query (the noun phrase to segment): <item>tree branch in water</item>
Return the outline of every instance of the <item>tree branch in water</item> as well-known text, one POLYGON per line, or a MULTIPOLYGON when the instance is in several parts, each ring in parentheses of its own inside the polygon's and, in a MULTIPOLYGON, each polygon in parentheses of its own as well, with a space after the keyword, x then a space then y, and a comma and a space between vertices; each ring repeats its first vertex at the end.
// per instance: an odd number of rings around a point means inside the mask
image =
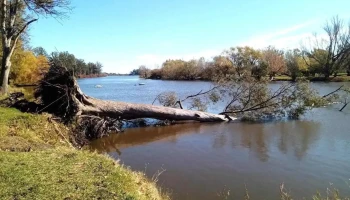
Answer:
POLYGON ((344 86, 345 85, 341 85, 340 87, 333 91, 327 94, 322 96, 324 98, 336 93, 337 92, 341 90, 344 86))

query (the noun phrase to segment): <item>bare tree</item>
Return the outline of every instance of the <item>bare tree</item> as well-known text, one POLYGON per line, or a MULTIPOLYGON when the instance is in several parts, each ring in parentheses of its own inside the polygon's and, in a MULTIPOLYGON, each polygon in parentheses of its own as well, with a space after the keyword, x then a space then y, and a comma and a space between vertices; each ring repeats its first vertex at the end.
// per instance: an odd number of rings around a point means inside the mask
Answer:
POLYGON ((145 66, 143 65, 141 65, 138 70, 139 72, 139 76, 142 78, 149 78, 150 76, 151 70, 145 66))
POLYGON ((8 89, 8 81, 9 75, 11 68, 11 57, 15 49, 17 43, 21 36, 26 30, 33 22, 37 21, 39 16, 51 16, 57 18, 64 17, 66 13, 65 11, 69 10, 69 0, 5 0, 1 0, 0 5, 1 10, 0 15, 1 32, 2 42, 2 50, 3 54, 0 77, 0 93, 7 93, 8 89))
POLYGON ((325 78, 328 79, 333 72, 336 75, 339 70, 344 66, 350 55, 350 24, 347 26, 345 26, 343 21, 337 16, 325 24, 324 29, 326 33, 326 38, 320 38, 315 35, 315 38, 310 43, 311 46, 309 48, 303 47, 303 51, 304 59, 307 65, 312 68, 316 66, 316 67, 320 68, 320 72, 324 74, 325 78))

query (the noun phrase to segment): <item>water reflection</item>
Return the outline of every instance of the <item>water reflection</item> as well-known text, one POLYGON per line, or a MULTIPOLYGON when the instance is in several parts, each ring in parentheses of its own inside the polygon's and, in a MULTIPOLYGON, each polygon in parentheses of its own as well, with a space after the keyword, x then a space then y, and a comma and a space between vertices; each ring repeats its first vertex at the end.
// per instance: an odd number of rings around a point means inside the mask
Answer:
POLYGON ((316 122, 310 121, 295 121, 291 122, 288 122, 276 124, 276 128, 279 128, 280 137, 278 145, 279 149, 282 153, 287 154, 289 148, 292 148, 296 157, 300 160, 303 158, 312 144, 318 141, 319 137, 319 132, 321 124, 316 122))
MULTIPOLYGON (((176 145, 178 138, 187 135, 194 135, 201 134, 201 137, 207 137, 211 142, 211 148, 216 149, 229 147, 233 149, 238 148, 246 148, 253 152, 255 157, 264 162, 269 160, 271 151, 276 147, 283 154, 287 154, 293 151, 296 158, 300 160, 304 157, 311 145, 317 141, 319 137, 318 133, 320 128, 320 123, 311 121, 292 121, 287 122, 276 122, 268 124, 229 123, 209 124, 193 123, 195 124, 184 124, 162 127, 152 127, 128 129, 124 133, 112 135, 93 142, 90 148, 99 152, 116 152, 121 156, 124 149, 136 146, 141 146, 155 142, 162 143, 169 143, 169 145, 176 145)), ((192 148, 190 145, 186 148, 192 148)))
POLYGON ((194 123, 192 124, 180 124, 171 126, 159 127, 155 127, 135 128, 127 129, 125 132, 117 134, 112 134, 111 136, 100 139, 95 141, 90 145, 90 149, 102 153, 106 152, 107 153, 116 151, 120 156, 122 153, 120 149, 124 149, 130 147, 147 144, 147 143, 151 143, 157 141, 166 141, 172 143, 176 143, 177 137, 184 134, 188 134, 197 133, 200 128, 201 123, 194 123))
MULTIPOLYGON (((309 196, 317 191, 325 191, 331 181, 340 191, 343 196, 350 196, 349 188, 345 182, 350 179, 350 136, 349 132, 350 110, 349 106, 342 112, 338 112, 339 104, 322 109, 315 109, 299 121, 285 121, 260 124, 236 123, 202 124, 185 124, 166 127, 156 127, 129 129, 124 133, 115 135, 96 141, 90 146, 91 150, 107 153, 135 170, 146 171, 146 176, 151 177, 161 168, 168 170, 160 177, 160 184, 166 188, 172 190, 174 199, 200 199, 204 200, 221 199, 216 194, 226 186, 231 190, 232 199, 241 199, 245 192, 244 184, 246 183, 252 198, 257 199, 263 195, 266 199, 278 199, 278 187, 283 181, 298 200, 309 196)), ((212 84, 205 82, 158 81, 146 80, 145 87, 134 87, 138 79, 131 79, 107 77, 107 78, 79 80, 79 82, 84 92, 98 98, 132 102, 151 103, 156 95, 164 91, 177 91, 181 97, 196 93, 200 89, 210 88, 212 84), (102 89, 93 88, 97 84, 105 85, 102 89)), ((330 92, 344 83, 311 83, 322 95, 330 92)), ((209 107, 209 112, 219 113, 222 104, 215 107, 209 107)))

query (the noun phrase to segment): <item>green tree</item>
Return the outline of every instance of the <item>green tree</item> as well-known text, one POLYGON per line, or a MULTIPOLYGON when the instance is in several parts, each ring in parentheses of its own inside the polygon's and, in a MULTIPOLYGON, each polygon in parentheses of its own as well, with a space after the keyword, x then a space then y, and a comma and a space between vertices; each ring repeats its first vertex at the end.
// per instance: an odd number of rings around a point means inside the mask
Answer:
POLYGON ((63 52, 54 52, 51 54, 50 61, 52 62, 59 63, 63 66, 67 68, 72 74, 76 75, 77 71, 77 60, 74 55, 68 52, 69 51, 65 51, 63 52))
POLYGON ((138 69, 134 69, 128 74, 133 75, 140 75, 139 71, 141 70, 138 69))
POLYGON ((237 76, 241 77, 251 72, 253 68, 258 66, 261 62, 261 52, 250 47, 246 46, 244 47, 240 47, 232 48, 224 53, 226 54, 226 55, 231 62, 237 76))
POLYGON ((286 66, 287 66, 289 76, 292 78, 292 81, 295 81, 298 76, 300 75, 300 71, 298 61, 298 52, 295 50, 290 50, 285 53, 286 66))
POLYGON ((102 63, 98 62, 95 62, 93 66, 92 73, 93 74, 101 74, 102 73, 102 69, 103 67, 102 63))
POLYGON ((98 75, 102 73, 102 69, 103 67, 102 63, 98 62, 93 63, 93 62, 86 63, 83 59, 76 58, 75 55, 70 53, 66 51, 62 52, 53 52, 49 58, 50 62, 53 62, 58 63, 63 66, 67 68, 68 71, 76 77, 83 77, 91 75, 98 75))
MULTIPOLYGON (((260 64, 253 67, 252 70, 252 76, 253 76, 258 80, 262 80, 260 79, 268 74, 268 64, 265 62, 261 62, 260 64)), ((271 75, 270 74, 270 79, 272 79, 271 75)))
POLYGON ((233 74, 234 74, 234 69, 232 63, 228 57, 224 56, 217 56, 213 58, 213 62, 210 65, 210 67, 207 71, 206 69, 209 79, 212 80, 216 80, 217 78, 228 77, 233 74))
POLYGON ((79 75, 88 75, 88 70, 87 65, 83 59, 76 59, 76 67, 78 71, 79 75))
POLYGON ((37 56, 41 55, 46 57, 50 57, 49 56, 46 50, 42 47, 37 47, 33 49, 32 48, 33 53, 37 56))
POLYGON ((306 64, 302 56, 302 52, 298 49, 293 49, 295 50, 290 50, 285 53, 285 63, 287 68, 287 72, 288 74, 292 79, 292 81, 294 81, 300 76, 304 73, 305 74, 307 74, 308 69, 306 64))

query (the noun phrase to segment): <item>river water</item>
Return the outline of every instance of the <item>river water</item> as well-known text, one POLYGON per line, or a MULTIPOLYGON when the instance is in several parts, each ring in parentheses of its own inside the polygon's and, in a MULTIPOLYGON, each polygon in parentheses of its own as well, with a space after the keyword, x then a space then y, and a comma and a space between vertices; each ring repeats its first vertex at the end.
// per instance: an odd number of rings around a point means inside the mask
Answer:
MULTIPOLYGON (((328 188, 338 188, 342 195, 350 195, 350 106, 342 112, 337 111, 341 105, 335 105, 325 108, 314 109, 299 120, 291 120, 262 123, 245 123, 241 122, 227 123, 203 123, 181 124, 165 127, 153 127, 128 129, 124 133, 112 135, 93 142, 90 148, 99 152, 108 154, 113 158, 120 161, 134 170, 143 171, 150 179, 160 171, 164 171, 158 178, 158 184, 171 193, 173 198, 178 200, 195 199, 208 200, 223 199, 229 193, 229 199, 243 199, 247 187, 250 197, 254 199, 279 199, 279 184, 284 183, 288 191, 292 193, 295 198, 310 197, 318 191, 324 194, 328 188)), ((84 92, 89 95, 101 99, 143 103, 151 103, 158 94, 165 91, 175 91, 182 97, 210 88, 211 82, 145 80, 132 76, 122 76, 86 79, 80 79, 79 84, 84 92), (102 88, 95 88, 95 85, 102 85, 102 88)), ((311 83, 321 94, 325 94, 339 87, 343 83, 311 83)), ((222 111, 222 105, 210 106, 208 111, 217 112, 222 111)), ((272 87, 276 86, 280 83, 274 83, 272 87)))

